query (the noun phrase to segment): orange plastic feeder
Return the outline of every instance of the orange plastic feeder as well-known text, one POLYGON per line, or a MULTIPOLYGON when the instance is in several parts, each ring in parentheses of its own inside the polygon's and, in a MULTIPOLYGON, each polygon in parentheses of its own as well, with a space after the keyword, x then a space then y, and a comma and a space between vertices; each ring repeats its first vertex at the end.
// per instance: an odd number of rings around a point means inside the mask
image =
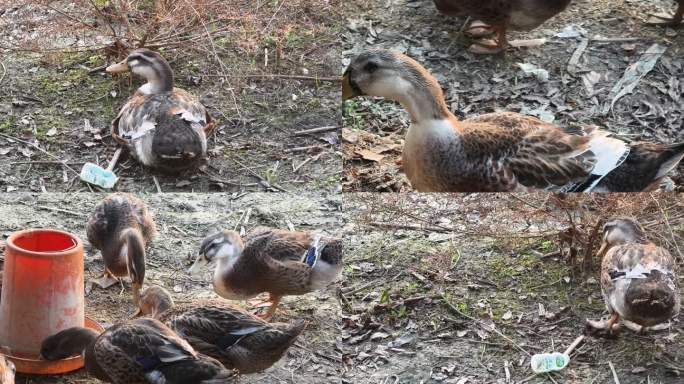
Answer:
POLYGON ((39 358, 41 342, 44 338, 67 328, 84 325, 102 332, 100 325, 84 316, 84 254, 82 241, 76 235, 53 229, 28 229, 11 234, 7 241, 5 251, 4 272, 0 305, 0 344, 3 353, 14 362, 18 372, 33 374, 52 374, 68 372, 81 368, 83 364, 82 357, 75 357, 59 361, 46 361, 39 358))

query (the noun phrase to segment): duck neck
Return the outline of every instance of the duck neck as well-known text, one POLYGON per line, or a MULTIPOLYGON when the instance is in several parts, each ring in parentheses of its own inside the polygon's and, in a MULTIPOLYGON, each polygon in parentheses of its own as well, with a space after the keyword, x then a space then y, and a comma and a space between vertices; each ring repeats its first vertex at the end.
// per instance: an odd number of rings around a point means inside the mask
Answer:
POLYGON ((444 99, 443 93, 437 81, 431 77, 422 77, 412 81, 403 80, 399 82, 400 91, 396 93, 394 98, 406 109, 410 116, 412 123, 419 124, 431 120, 446 120, 457 119, 449 110, 444 99))
POLYGON ((164 61, 157 61, 150 67, 151 71, 145 71, 147 83, 140 87, 139 91, 145 94, 155 94, 167 92, 172 92, 174 85, 174 77, 170 65, 164 61))

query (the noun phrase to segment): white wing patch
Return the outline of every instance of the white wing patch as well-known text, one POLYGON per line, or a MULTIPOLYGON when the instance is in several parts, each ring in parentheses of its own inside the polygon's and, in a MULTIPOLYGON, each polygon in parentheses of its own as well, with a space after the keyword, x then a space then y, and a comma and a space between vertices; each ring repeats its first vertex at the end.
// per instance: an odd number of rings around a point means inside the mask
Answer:
POLYGON ((592 170, 592 174, 599 176, 585 191, 590 192, 607 175, 623 163, 629 154, 630 150, 626 143, 620 140, 608 137, 609 133, 598 130, 589 142, 589 148, 596 156, 596 162, 592 170))

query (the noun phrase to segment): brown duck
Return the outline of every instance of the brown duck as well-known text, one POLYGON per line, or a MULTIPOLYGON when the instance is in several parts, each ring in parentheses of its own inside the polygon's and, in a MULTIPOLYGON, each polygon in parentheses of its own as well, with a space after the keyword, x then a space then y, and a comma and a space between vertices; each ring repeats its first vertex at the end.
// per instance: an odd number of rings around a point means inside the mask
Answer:
POLYGON ((164 324, 154 319, 136 319, 112 326, 100 335, 92 329, 77 327, 69 328, 47 338, 41 344, 41 358, 48 360, 58 360, 77 355, 82 354, 85 361, 85 369, 89 374, 102 381, 118 384, 186 384, 190 383, 203 384, 222 384, 234 382, 235 374, 224 367, 214 359, 196 352, 189 344, 164 324))
POLYGON ((303 232, 264 228, 257 228, 246 236, 244 241, 237 232, 228 230, 209 236, 202 242, 199 255, 189 273, 197 273, 207 264, 216 262, 213 284, 217 295, 228 299, 245 300, 267 291, 270 295, 270 306, 263 318, 269 318, 274 314, 282 296, 289 295, 301 295, 323 288, 335 280, 342 270, 342 243, 340 239, 322 236, 312 232, 303 232))
POLYGON ((365 95, 386 97, 400 102, 410 115, 411 124, 406 135, 403 151, 403 168, 414 189, 423 192, 493 192, 542 190, 565 192, 632 192, 657 189, 662 181, 684 156, 684 143, 666 145, 650 143, 627 143, 611 137, 609 133, 593 127, 570 129, 557 126, 532 117, 510 112, 490 113, 460 121, 448 109, 439 83, 416 61, 400 53, 387 50, 373 50, 362 53, 352 60, 343 77, 343 100, 365 95))
POLYGON ((134 302, 137 306, 145 275, 145 264, 146 254, 145 249, 156 233, 155 224, 143 201, 131 195, 122 193, 116 193, 106 197, 95 209, 88 221, 87 232, 88 240, 93 246, 101 251, 105 267, 104 276, 95 282, 105 289, 117 282, 116 277, 130 276, 132 282, 134 302))
POLYGON ((609 221, 604 225, 602 245, 597 254, 603 257, 601 272, 601 285, 609 316, 607 320, 598 321, 586 320, 591 327, 612 332, 617 330, 621 319, 628 328, 640 332, 651 329, 658 329, 668 326, 667 321, 678 315, 680 308, 680 295, 675 283, 675 260, 669 252, 648 240, 641 226, 635 220, 626 217, 609 221))
POLYGON ((110 66, 106 69, 107 73, 116 74, 129 71, 145 78, 148 82, 140 87, 124 106, 112 123, 112 135, 114 139, 128 148, 133 156, 144 165, 171 172, 178 171, 195 165, 207 152, 207 137, 215 127, 215 123, 205 108, 196 97, 182 89, 174 87, 174 79, 172 69, 166 60, 159 53, 146 49, 139 49, 132 52, 121 62, 110 66))
POLYGON ((193 300, 192 302, 175 305, 169 292, 159 286, 151 286, 142 293, 140 304, 140 314, 149 315, 165 323, 199 352, 217 359, 227 368, 236 370, 243 375, 261 371, 270 367, 281 358, 305 327, 305 321, 297 321, 292 324, 282 323, 269 323, 241 309, 221 300, 193 300))
POLYGON ((495 53, 499 52, 507 47, 506 31, 510 29, 528 31, 536 28, 549 19, 561 12, 567 7, 571 0, 433 0, 438 10, 446 15, 455 16, 469 16, 486 24, 484 25, 471 24, 475 28, 480 29, 484 28, 489 29, 495 34, 494 42, 482 41, 471 47, 471 51, 478 53, 495 53))

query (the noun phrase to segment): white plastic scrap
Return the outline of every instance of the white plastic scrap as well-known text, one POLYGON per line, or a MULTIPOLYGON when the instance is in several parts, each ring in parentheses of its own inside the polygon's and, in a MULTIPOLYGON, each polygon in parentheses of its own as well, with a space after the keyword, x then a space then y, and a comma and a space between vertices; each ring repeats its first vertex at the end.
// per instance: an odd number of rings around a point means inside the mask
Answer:
POLYGON ((645 53, 634 63, 627 67, 623 76, 615 85, 612 89, 610 95, 612 99, 610 103, 605 103, 601 113, 606 114, 611 111, 614 105, 619 99, 633 91, 641 80, 644 77, 652 70, 659 59, 665 52, 667 48, 656 43, 649 47, 645 53))
POLYGON ((528 76, 532 75, 536 77, 539 81, 546 82, 549 80, 549 72, 546 70, 538 67, 533 64, 525 63, 517 63, 516 65, 528 76))

